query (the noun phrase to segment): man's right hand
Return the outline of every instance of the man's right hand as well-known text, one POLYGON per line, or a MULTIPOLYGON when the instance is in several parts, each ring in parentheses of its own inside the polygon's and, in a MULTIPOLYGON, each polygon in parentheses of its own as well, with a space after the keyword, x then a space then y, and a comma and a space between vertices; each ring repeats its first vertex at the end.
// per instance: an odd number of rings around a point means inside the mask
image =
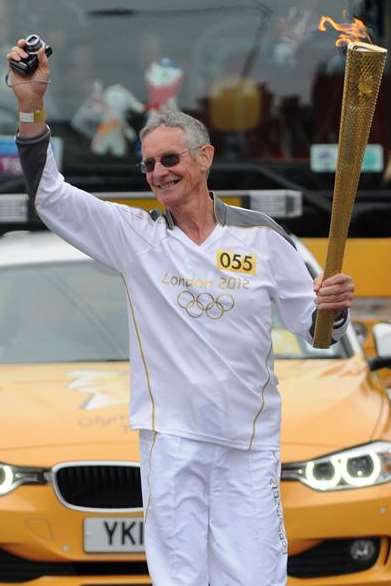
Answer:
MULTIPOLYGON (((29 76, 24 76, 10 69, 9 78, 9 82, 18 100, 23 102, 30 99, 42 100, 47 88, 47 83, 35 83, 38 81, 48 81, 49 77, 49 67, 48 60, 43 47, 38 53, 39 64, 33 75, 29 76), (30 81, 33 83, 25 83, 18 85, 21 82, 28 82, 30 81)), ((24 49, 26 43, 25 39, 20 39, 7 55, 8 63, 11 59, 18 61, 29 56, 24 49)))
MULTIPOLYGON (((42 47, 38 53, 39 64, 35 72, 30 76, 24 76, 16 72, 10 68, 8 82, 12 89, 18 101, 19 112, 32 113, 39 111, 44 111, 43 100, 47 87, 47 83, 49 79, 49 68, 48 59, 45 53, 45 49, 42 47)), ((21 136, 32 136, 40 134, 45 129, 45 122, 23 123, 22 121, 19 125, 19 132, 21 136)), ((28 56, 24 48, 26 44, 25 39, 20 39, 7 55, 8 62, 12 59, 17 61, 28 56)))

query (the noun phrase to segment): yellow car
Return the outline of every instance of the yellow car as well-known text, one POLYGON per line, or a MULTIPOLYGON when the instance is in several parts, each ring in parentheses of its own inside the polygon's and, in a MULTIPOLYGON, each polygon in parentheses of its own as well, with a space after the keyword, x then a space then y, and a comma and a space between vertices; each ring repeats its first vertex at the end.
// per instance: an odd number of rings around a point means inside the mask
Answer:
MULTIPOLYGON (((80 253, 51 233, 8 233, 0 241, 0 585, 11 583, 48 586, 150 585, 144 553, 143 516, 138 458, 138 438, 128 427, 128 334, 125 301, 119 276, 80 253)), ((370 371, 352 327, 343 340, 328 350, 315 350, 285 330, 276 316, 273 337, 276 365, 283 399, 282 470, 282 494, 289 541, 289 585, 298 586, 391 584, 391 439, 389 400, 375 373, 370 371)), ((391 366, 387 348, 372 362, 372 368, 391 366)), ((314 260, 298 242, 311 271, 318 271, 314 260)), ((386 325, 378 340, 381 345, 390 333, 386 325)))

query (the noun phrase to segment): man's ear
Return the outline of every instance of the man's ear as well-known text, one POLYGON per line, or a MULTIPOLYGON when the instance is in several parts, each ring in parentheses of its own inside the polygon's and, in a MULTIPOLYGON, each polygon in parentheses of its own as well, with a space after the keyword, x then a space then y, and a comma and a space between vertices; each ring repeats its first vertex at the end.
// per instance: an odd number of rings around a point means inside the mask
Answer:
POLYGON ((209 144, 202 146, 199 150, 199 160, 202 170, 208 173, 211 166, 213 162, 214 154, 215 150, 213 146, 209 144))

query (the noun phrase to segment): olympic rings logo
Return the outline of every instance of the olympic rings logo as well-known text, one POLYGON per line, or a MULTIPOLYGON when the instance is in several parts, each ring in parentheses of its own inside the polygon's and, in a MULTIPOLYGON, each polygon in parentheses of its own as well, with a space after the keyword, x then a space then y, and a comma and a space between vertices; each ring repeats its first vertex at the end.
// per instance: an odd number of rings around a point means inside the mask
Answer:
POLYGON ((207 292, 204 292, 197 295, 188 290, 184 290, 178 295, 177 300, 178 305, 187 312, 188 315, 193 318, 199 318, 204 314, 209 318, 215 320, 221 319, 225 313, 233 309, 235 304, 234 299, 231 295, 227 294, 220 295, 216 298, 211 294, 207 292))

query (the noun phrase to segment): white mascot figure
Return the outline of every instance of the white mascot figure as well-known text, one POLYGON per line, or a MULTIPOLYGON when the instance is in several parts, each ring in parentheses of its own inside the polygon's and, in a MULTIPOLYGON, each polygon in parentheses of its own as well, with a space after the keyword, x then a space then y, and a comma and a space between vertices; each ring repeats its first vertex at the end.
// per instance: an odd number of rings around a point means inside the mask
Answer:
POLYGON ((148 118, 155 112, 170 110, 179 110, 176 99, 180 90, 183 79, 183 70, 170 59, 163 58, 158 61, 153 62, 149 67, 146 72, 145 78, 148 92, 148 103, 147 107, 148 113, 148 118))
POLYGON ((122 157, 126 154, 127 146, 127 141, 135 141, 137 138, 137 134, 133 128, 128 123, 126 119, 128 111, 132 111, 138 113, 144 112, 145 108, 143 104, 128 90, 120 84, 116 84, 108 87, 103 91, 103 112, 102 119, 97 129, 92 141, 91 146, 93 152, 100 155, 107 154, 111 154, 118 157, 122 157))

